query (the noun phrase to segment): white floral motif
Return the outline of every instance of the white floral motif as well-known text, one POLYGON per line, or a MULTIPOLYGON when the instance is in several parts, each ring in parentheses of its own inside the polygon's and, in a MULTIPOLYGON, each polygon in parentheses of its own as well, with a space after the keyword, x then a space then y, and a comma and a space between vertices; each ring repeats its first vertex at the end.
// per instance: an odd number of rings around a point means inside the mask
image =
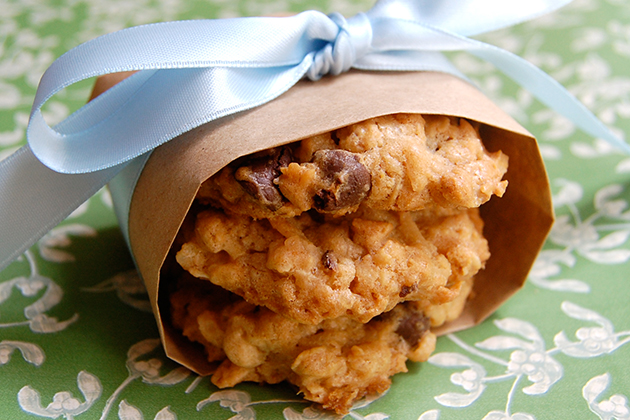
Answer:
POLYGON ((554 337, 554 341, 558 349, 568 356, 580 358, 585 358, 596 357, 605 354, 609 354, 630 341, 630 331, 615 333, 613 324, 606 318, 594 311, 583 308, 570 302, 563 302, 561 308, 567 315, 575 319, 597 323, 601 327, 584 327, 577 330, 575 334, 579 341, 573 342, 568 339, 563 331, 559 333, 554 337), (620 340, 624 336, 628 338, 620 340))
POLYGON ((601 401, 597 401, 609 386, 611 378, 609 373, 594 377, 588 381, 583 388, 582 395, 587 402, 590 410, 599 416, 601 420, 626 420, 630 419, 630 409, 628 406, 628 400, 626 396, 618 394, 613 395, 607 400, 601 401))
POLYGON ((247 392, 234 390, 227 390, 223 391, 219 391, 215 392, 205 399, 199 402, 196 407, 199 412, 207 404, 218 401, 222 407, 229 408, 232 412, 238 414, 232 419, 252 420, 256 418, 255 411, 249 406, 252 404, 250 395, 247 392))
MULTIPOLYGON (((593 1, 586 7, 587 1, 573 3, 562 12, 544 16, 521 25, 528 30, 526 37, 520 36, 514 28, 496 31, 480 36, 481 40, 497 45, 519 55, 547 72, 564 85, 604 123, 619 138, 624 139, 624 130, 616 126, 623 120, 630 119, 630 77, 616 75, 612 66, 615 60, 605 60, 598 54, 601 49, 611 48, 620 55, 630 56, 630 26, 613 19, 606 27, 590 27, 584 17, 599 8, 598 1, 593 1), (544 49, 548 39, 535 31, 540 28, 576 27, 576 35, 571 45, 573 61, 566 61, 566 57, 553 50, 544 49)), ((525 126, 533 124, 540 126, 541 151, 547 160, 557 160, 562 158, 562 151, 556 146, 549 143, 570 138, 575 132, 577 126, 557 112, 545 107, 541 109, 534 108, 536 102, 520 88, 514 89, 510 83, 504 83, 505 78, 495 70, 483 65, 480 60, 468 57, 464 54, 456 54, 453 61, 460 68, 497 104, 525 126)), ((591 143, 574 140, 570 146, 571 152, 579 158, 594 158, 619 153, 618 149, 602 139, 593 139, 591 143)))
POLYGON ((300 413, 289 407, 283 410, 283 415, 286 420, 340 420, 343 418, 349 418, 355 420, 385 420, 391 418, 386 413, 372 413, 364 416, 355 411, 356 410, 367 407, 370 404, 377 399, 382 397, 384 394, 380 395, 374 395, 366 397, 354 404, 346 416, 333 414, 329 411, 325 411, 319 408, 313 407, 314 406, 307 407, 300 413))
POLYGON ((493 411, 484 416, 483 420, 535 420, 535 417, 529 414, 523 413, 517 413, 510 415, 504 412, 497 411, 493 411))
POLYGON ((19 350, 23 356, 24 360, 36 366, 41 366, 46 358, 44 352, 37 344, 8 340, 0 341, 0 365, 3 365, 9 362, 11 356, 15 350, 19 350))
MULTIPOLYGON (((72 244, 70 236, 94 237, 98 234, 94 228, 80 224, 68 224, 53 229, 44 236, 38 243, 40 254, 46 261, 57 262, 71 262, 75 261, 75 257, 68 252, 57 249, 59 247, 66 247, 72 244)), ((83 206, 87 205, 86 201, 83 206)))
POLYGON ((77 377, 77 381, 78 387, 84 397, 85 401, 83 402, 74 397, 69 392, 63 391, 55 394, 51 403, 44 408, 41 404, 40 399, 40 393, 28 386, 23 387, 18 394, 18 401, 22 409, 27 412, 42 417, 55 419, 61 417, 70 420, 88 410, 100 396, 102 392, 102 387, 99 379, 95 376, 87 372, 81 371, 77 377))
MULTIPOLYGON (((610 126, 612 131, 623 140, 624 132, 613 127, 619 118, 628 118, 630 115, 627 104, 630 99, 630 78, 611 75, 610 64, 594 52, 590 52, 583 61, 566 65, 574 71, 574 74, 580 81, 569 88, 574 95, 597 115, 601 121, 610 126)), ((571 144, 571 150, 574 155, 583 158, 593 158, 619 152, 616 148, 601 141, 597 141, 593 146, 582 142, 575 142, 571 144)))
POLYGON ((439 395, 435 397, 436 401, 443 405, 451 407, 464 407, 469 405, 477 399, 482 394, 486 387, 484 380, 486 376, 486 372, 482 365, 474 362, 466 356, 458 353, 440 353, 433 356, 429 359, 429 363, 442 367, 468 367, 469 369, 451 375, 451 382, 456 385, 460 386, 469 393, 465 394, 452 392, 439 395))
MULTIPOLYGON (((598 313, 570 302, 563 302, 561 308, 565 314, 572 318, 597 323, 601 327, 588 327, 577 329, 576 336, 579 341, 570 341, 562 331, 554 336, 555 348, 547 349, 544 341, 537 328, 528 322, 512 318, 495 321, 495 325, 500 329, 513 335, 507 336, 501 335, 492 337, 470 346, 452 334, 447 337, 469 353, 493 363, 506 366, 506 374, 492 377, 486 376, 485 368, 461 353, 438 353, 429 358, 429 363, 442 367, 468 367, 472 368, 451 376, 451 382, 464 388, 469 394, 448 393, 435 396, 437 402, 446 407, 463 407, 474 403, 481 395, 487 385, 496 382, 513 379, 513 384, 507 398, 505 411, 490 411, 483 420, 534 420, 533 415, 526 413, 511 413, 510 408, 513 397, 521 378, 526 377, 533 384, 523 388, 523 393, 530 395, 541 395, 547 393, 555 383, 563 378, 563 366, 551 356, 560 352, 570 357, 583 358, 591 358, 611 353, 620 347, 630 342, 630 330, 615 334, 613 325, 609 320, 598 313), (477 349, 496 351, 512 350, 508 362, 477 349)), ((602 388, 601 378, 592 382, 583 392, 594 413, 597 406, 598 413, 625 413, 626 400, 617 395, 610 400, 595 404, 595 400, 607 385, 602 388)), ((613 419, 609 416, 606 420, 613 419)))
MULTIPOLYGON (((252 420, 256 419, 256 414, 252 406, 259 404, 284 403, 289 402, 305 402, 302 400, 269 400, 252 402, 249 393, 237 390, 225 390, 212 393, 209 397, 199 402, 195 408, 199 411, 208 404, 215 402, 219 402, 220 406, 228 409, 237 415, 230 419, 238 420, 252 420)), ((307 413, 308 417, 304 417, 292 410, 287 409, 284 411, 290 410, 288 418, 286 412, 284 417, 291 420, 304 419, 311 419, 332 420, 336 417, 321 417, 322 413, 307 413)))
POLYGON ((283 415, 286 420, 338 420, 342 417, 333 414, 322 411, 313 407, 307 407, 300 413, 291 408, 285 408, 283 411, 283 415))
MULTIPOLYGON (((614 78, 609 75, 611 70, 601 58, 591 53, 583 65, 592 69, 599 68, 599 72, 584 72, 584 68, 580 74, 582 81, 603 82, 607 82, 597 87, 591 86, 590 98, 599 95, 600 102, 611 101, 598 116, 608 123, 614 122, 617 116, 624 118, 630 117, 630 108, 627 100, 630 95, 630 81, 626 78, 614 78)), ((605 28, 582 28, 580 36, 573 41, 573 50, 596 51, 606 43, 610 43, 612 47, 618 54, 630 56, 630 25, 625 25, 613 18, 605 28)), ((588 88, 582 87, 587 92, 588 88)))
POLYGON ((76 34, 75 38, 77 42, 85 42, 97 36, 119 30, 129 26, 134 26, 149 23, 176 19, 177 15, 186 4, 179 0, 140 0, 132 2, 121 0, 111 0, 109 1, 81 1, 88 8, 86 19, 82 22, 83 26, 82 30, 76 34))
MULTIPOLYGON (((609 124, 629 119, 630 102, 622 97, 627 90, 627 77, 605 77, 598 91, 596 80, 610 70, 610 66, 600 61, 603 56, 588 54, 608 45, 621 56, 630 57, 630 27, 619 14, 617 19, 608 20, 603 29, 589 28, 587 15, 594 12, 605 3, 624 5, 627 0, 584 0, 573 2, 568 11, 540 19, 522 26, 528 28, 573 27, 573 31, 585 29, 577 35, 580 43, 573 46, 576 59, 573 63, 554 63, 547 51, 536 49, 535 37, 531 37, 532 42, 513 42, 528 38, 518 36, 518 30, 501 31, 495 38, 506 38, 512 51, 519 53, 524 49, 530 49, 529 58, 543 65, 561 80, 570 81, 577 87, 579 96, 593 100, 588 104, 609 124)), ((14 20, 10 12, 4 14, 4 28, 9 28, 13 20, 14 29, 9 33, 4 44, 5 51, 0 60, 0 108, 14 113, 14 127, 3 126, 0 135, 0 147, 8 146, 12 148, 0 150, 0 159, 24 138, 24 124, 18 121, 19 109, 24 109, 33 93, 19 83, 22 78, 33 88, 44 69, 53 59, 53 47, 77 43, 78 38, 64 39, 54 36, 44 36, 20 27, 20 22, 49 22, 56 18, 60 23, 68 20, 75 11, 69 6, 44 4, 41 0, 11 1, 2 6, 28 12, 29 16, 14 20)), ((530 108, 535 101, 520 89, 515 95, 508 91, 508 84, 486 67, 480 70, 475 76, 488 91, 498 98, 497 103, 522 122, 534 123, 536 129, 544 125, 540 146, 546 160, 559 159, 562 153, 555 143, 543 143, 566 139, 576 130, 573 124, 549 110, 532 113, 530 108)), ((178 0, 141 0, 134 3, 121 0, 77 0, 73 2, 89 19, 77 33, 84 39, 133 23, 146 21, 157 15, 167 17, 186 2, 178 0)), ((587 293, 591 288, 586 282, 562 275, 563 267, 574 267, 579 258, 587 258, 576 249, 559 245, 559 249, 544 250, 536 262, 530 279, 535 279, 538 286, 551 290, 587 293)), ((614 332, 614 325, 588 320, 595 323, 578 330, 565 347, 569 351, 581 350, 588 353, 604 355, 627 342, 627 336, 614 332)), ((598 381, 607 385, 595 394, 597 378, 593 378, 583 389, 592 391, 583 395, 595 417, 627 420, 627 398, 623 395, 604 396, 603 390, 609 386, 610 380, 609 376, 598 381)), ((570 152, 581 158, 594 158, 611 154, 615 151, 604 141, 596 139, 589 143, 572 143, 570 152)), ((47 286, 34 279, 13 284, 24 296, 35 296, 47 286)), ((531 420, 534 416, 524 413, 509 414, 509 409, 489 412, 485 419, 531 420)), ((478 378, 466 369, 459 374, 452 375, 460 388, 472 390, 478 378)), ((238 2, 221 0, 214 3, 221 5, 218 13, 231 13, 236 16, 242 8, 238 2)), ((129 416, 142 416, 139 410, 123 400, 119 406, 118 418, 122 418, 120 408, 124 405, 129 416)), ((60 326, 54 322, 47 324, 46 314, 36 315, 38 323, 32 322, 36 329, 45 325, 60 326)), ((616 168, 618 173, 630 173, 630 159, 623 159, 616 168)), ((306 418, 326 415, 308 407, 301 414, 306 418)), ((439 412, 432 410, 421 415, 419 420, 436 420, 439 412)), ((270 6, 253 4, 244 10, 264 12, 270 6)), ((148 374, 154 374, 158 364, 147 361, 145 368, 148 374)), ((334 8, 339 10, 351 1, 336 1, 334 8)), ((278 8, 295 2, 271 1, 278 8)), ((49 113, 64 113, 63 109, 53 107, 49 113)), ((624 243, 609 249, 623 251, 624 243)), ((6 346, 0 353, 10 357, 6 346)), ((481 384, 490 387, 492 382, 487 379, 481 384)), ((614 217, 618 229, 622 218, 614 217)), ((623 233, 610 238, 621 240, 623 233)), ((601 230, 595 225, 599 237, 603 237, 601 230)), ((13 356, 20 357, 15 350, 13 356)))
MULTIPOLYGON (((252 407, 256 405, 263 404, 294 403, 309 403, 305 400, 270 400, 252 401, 248 392, 237 390, 222 390, 213 393, 207 398, 201 401, 197 405, 197 410, 199 411, 209 404, 215 402, 219 402, 220 406, 228 409, 237 415, 230 418, 232 420, 256 420, 256 412, 252 407)), ((372 413, 364 416, 354 411, 366 407, 385 394, 367 396, 354 404, 347 416, 339 415, 312 406, 306 407, 301 413, 287 406, 283 411, 284 420, 340 420, 347 417, 357 420, 384 420, 389 418, 388 414, 380 413, 372 413)))
MULTIPOLYGON (((142 413, 138 408, 130 404, 124 399, 119 405, 118 416, 120 420, 144 420, 142 413)), ((154 420, 177 420, 177 417, 174 412, 171 411, 169 407, 165 407, 156 414, 154 420)))
POLYGON ((549 242, 565 248, 561 249, 545 249, 539 254, 528 279, 535 285, 549 290, 588 293, 591 287, 579 279, 550 279, 550 277, 560 274, 562 270, 561 265, 573 267, 577 261, 577 255, 599 264, 621 264, 630 260, 630 249, 620 248, 630 239, 630 213, 627 200, 618 197, 624 190, 623 186, 614 183, 603 187, 595 193, 593 201, 595 212, 587 218, 583 220, 576 204, 582 199, 583 193, 581 185, 575 182, 564 179, 556 179, 553 183, 561 188, 553 197, 554 208, 566 207, 570 214, 558 216, 549 237, 549 242), (611 220, 615 223, 596 223, 602 219, 611 220), (603 231, 613 231, 603 237, 599 235, 603 231))
POLYGON ((19 277, 0 283, 0 304, 7 300, 11 295, 13 287, 17 288, 26 297, 36 296, 42 289, 44 292, 38 300, 24 308, 24 315, 27 319, 26 321, 10 323, 0 324, 0 328, 14 327, 22 325, 28 325, 31 331, 41 333, 51 333, 63 330, 78 319, 78 314, 74 314, 72 317, 65 321, 59 321, 55 318, 47 316, 45 312, 57 305, 61 300, 63 295, 63 291, 60 286, 51 279, 39 274, 34 258, 30 251, 27 251, 23 257, 29 264, 31 274, 27 277, 19 277))
POLYGON ((601 238, 597 228, 593 225, 594 217, 590 217, 588 221, 572 223, 568 215, 559 216, 550 234, 550 240, 557 245, 565 246, 565 250, 569 252, 575 252, 579 255, 594 262, 602 264, 617 264, 626 262, 630 257, 630 250, 624 249, 616 249, 627 241, 630 236, 630 230, 622 229, 601 238))
POLYGON ((618 53, 625 56, 630 57, 630 25, 625 25, 617 20, 611 20, 607 26, 608 32, 613 39, 612 41, 613 49, 618 53))
POLYGON ((129 350, 127 354, 127 361, 126 365, 129 375, 107 400, 106 405, 101 416, 101 420, 106 419, 114 403, 125 388, 128 385, 135 380, 141 378, 144 383, 167 386, 175 385, 181 382, 190 375, 190 371, 183 367, 178 367, 172 370, 165 375, 160 375, 160 370, 163 364, 162 360, 155 358, 151 358, 147 360, 140 360, 140 358, 151 353, 160 346, 160 339, 147 339, 133 345, 129 350))
POLYGON ((570 267, 574 266, 576 262, 576 258, 570 253, 558 250, 542 250, 539 254, 529 274, 529 281, 539 287, 554 291, 558 291, 580 293, 586 293, 590 292, 590 286, 585 282, 575 279, 559 279, 549 280, 550 277, 560 274, 562 271, 560 264, 570 267))
POLYGON ((144 283, 136 270, 129 270, 118 274, 90 288, 83 288, 82 290, 88 292, 94 292, 99 293, 111 291, 116 291, 116 294, 122 302, 139 310, 146 312, 152 311, 150 302, 146 296, 147 292, 144 283), (142 295, 143 299, 136 296, 142 295))
MULTIPOLYGON (((627 42, 623 25, 615 21, 611 21, 607 28, 580 27, 571 46, 575 59, 572 63, 560 60, 552 64, 548 62, 546 68, 558 80, 568 86, 569 90, 584 104, 590 109, 620 138, 624 139, 624 131, 614 126, 621 119, 630 118, 630 78, 622 76, 614 76, 611 64, 600 56, 597 51, 607 44, 612 44, 616 50, 623 51, 627 42)), ((541 139, 554 141, 568 138, 575 130, 575 126, 556 112, 545 109, 532 114, 532 121, 537 124, 549 123, 550 127, 541 134, 541 139)), ((618 149, 602 139, 594 139, 591 144, 574 140, 570 146, 571 152, 577 157, 588 159, 618 153, 618 149)), ((533 57, 537 57, 544 53, 536 51, 533 57)))
POLYGON ((438 410, 432 409, 434 410, 429 410, 420 415, 421 416, 417 419, 420 420, 437 420, 439 419, 440 411, 438 410))
POLYGON ((507 368, 507 372, 518 378, 524 374, 534 385, 523 388, 523 392, 530 395, 538 395, 547 392, 551 386, 561 378, 563 371, 562 366, 546 352, 545 343, 537 329, 531 323, 512 318, 495 321, 495 325, 501 330, 519 335, 526 340, 510 336, 496 336, 476 344, 477 347, 487 350, 497 350, 518 349, 511 353, 507 368))

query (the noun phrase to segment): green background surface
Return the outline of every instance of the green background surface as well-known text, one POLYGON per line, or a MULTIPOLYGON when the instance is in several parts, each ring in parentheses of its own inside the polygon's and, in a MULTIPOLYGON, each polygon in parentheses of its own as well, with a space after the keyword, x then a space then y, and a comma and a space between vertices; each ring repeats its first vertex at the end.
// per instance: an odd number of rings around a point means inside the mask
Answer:
MULTIPOLYGON (((457 52, 449 57, 481 90, 538 137, 553 189, 557 222, 524 288, 480 326, 439 339, 436 351, 429 363, 409 364, 409 373, 397 375, 389 393, 354 409, 347 419, 515 419, 630 419, 627 399, 630 395, 630 289, 628 279, 630 252, 630 159, 601 141, 576 130, 571 123, 546 108, 488 64, 457 52)), ((314 409, 287 386, 243 385, 220 395, 207 378, 198 378, 166 359, 157 341, 158 332, 144 291, 117 226, 108 192, 103 189, 25 254, 0 273, 0 419, 64 418, 95 419, 326 419, 335 417, 314 409), (211 397, 217 400, 197 409, 199 403, 211 397), (48 302, 38 309, 31 304, 48 302)), ((73 46, 107 32, 138 24, 178 19, 250 16, 311 9, 350 15, 372 7, 372 1, 279 0, 275 1, 115 0, 0 0, 0 160, 25 143, 24 131, 39 77, 54 59, 73 46)), ((630 130, 630 3, 624 0, 576 0, 565 8, 536 20, 478 37, 528 59, 562 83, 623 139, 630 130)), ((66 89, 46 105, 45 112, 52 121, 59 121, 83 104, 88 95, 91 80, 66 89)))

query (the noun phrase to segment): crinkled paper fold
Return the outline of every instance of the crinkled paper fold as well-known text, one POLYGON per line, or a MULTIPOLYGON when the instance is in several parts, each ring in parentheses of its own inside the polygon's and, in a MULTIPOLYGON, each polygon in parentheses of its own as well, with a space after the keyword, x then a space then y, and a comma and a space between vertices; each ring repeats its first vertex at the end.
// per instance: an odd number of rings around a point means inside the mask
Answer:
MULTIPOLYGON (((466 118, 481 123, 480 133, 487 149, 491 151, 501 150, 509 156, 509 168, 505 178, 510 182, 503 198, 494 197, 480 209, 485 223, 484 233, 489 242, 491 255, 485 269, 476 276, 473 297, 468 302, 460 318, 440 328, 437 333, 442 334, 470 327, 485 319, 522 286, 554 220, 548 181, 536 141, 528 132, 467 82, 446 74, 431 72, 366 72, 352 71, 343 75, 325 78, 317 82, 303 81, 275 100, 252 110, 239 113, 199 127, 156 149, 146 164, 134 191, 129 214, 129 241, 137 266, 146 284, 166 352, 172 358, 200 374, 210 374, 214 367, 206 362, 202 350, 181 337, 169 324, 168 301, 164 296, 170 282, 169 251, 201 183, 238 157, 326 132, 373 117, 397 113, 413 113, 446 115, 466 118)), ((96 95, 119 80, 122 75, 100 77, 95 88, 96 95)))

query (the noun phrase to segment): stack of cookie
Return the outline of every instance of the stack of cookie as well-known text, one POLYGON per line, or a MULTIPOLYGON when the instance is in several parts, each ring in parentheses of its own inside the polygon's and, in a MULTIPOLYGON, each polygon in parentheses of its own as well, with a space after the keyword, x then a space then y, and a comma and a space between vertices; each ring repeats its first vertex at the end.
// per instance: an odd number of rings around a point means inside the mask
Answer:
POLYGON ((471 292, 475 276, 490 256, 478 208, 494 195, 502 196, 506 188, 507 156, 501 152, 490 153, 485 149, 475 125, 461 118, 413 114, 397 114, 380 117, 237 159, 210 178, 200 187, 189 225, 180 230, 176 260, 186 272, 171 297, 172 324, 191 340, 203 344, 209 361, 218 363, 211 381, 223 389, 244 381, 275 383, 286 380, 298 386, 305 397, 341 414, 347 412, 355 401, 368 394, 384 392, 390 386, 392 375, 406 370, 406 360, 425 361, 435 348, 435 336, 430 330, 458 317, 471 292))

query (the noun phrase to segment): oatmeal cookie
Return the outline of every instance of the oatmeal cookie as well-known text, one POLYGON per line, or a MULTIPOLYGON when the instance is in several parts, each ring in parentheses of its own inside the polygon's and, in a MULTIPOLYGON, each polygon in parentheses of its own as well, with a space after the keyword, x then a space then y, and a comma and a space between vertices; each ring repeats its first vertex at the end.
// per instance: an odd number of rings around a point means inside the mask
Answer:
POLYGON ((278 218, 255 220, 248 216, 227 213, 216 209, 206 209, 197 215, 194 232, 176 255, 178 263, 195 277, 205 279, 244 298, 248 302, 265 307, 302 323, 315 324, 344 315, 363 323, 382 313, 390 310, 401 301, 425 301, 433 305, 449 302, 459 294, 461 285, 480 270, 489 256, 488 245, 482 234, 482 223, 477 210, 399 212, 363 209, 351 215, 336 217, 308 212, 294 218, 278 218))
POLYGON ((502 196, 508 183, 502 179, 507 169, 508 157, 500 152, 489 153, 484 147, 476 129, 467 120, 442 116, 423 116, 415 114, 398 114, 375 118, 328 133, 305 139, 298 143, 265 151, 237 160, 202 185, 197 197, 201 202, 213 205, 220 202, 220 207, 231 213, 244 214, 255 218, 292 217, 312 209, 336 215, 341 215, 356 211, 359 205, 382 210, 413 211, 436 207, 453 208, 475 208, 489 200, 492 195, 502 196))
POLYGON ((275 383, 287 380, 298 387, 307 399, 320 403, 325 408, 345 414, 355 401, 369 394, 382 393, 390 387, 392 374, 407 371, 406 360, 426 361, 435 347, 435 337, 429 328, 431 322, 416 302, 406 302, 364 324, 345 316, 315 325, 299 323, 269 310, 246 302, 239 297, 207 282, 188 278, 171 297, 173 323, 191 340, 203 344, 209 360, 218 363, 218 368, 210 380, 220 388, 230 387, 244 381, 275 383))
POLYGON ((203 344, 209 360, 219 365, 211 380, 219 387, 228 387, 244 381, 275 383, 286 380, 298 386, 305 397, 339 413, 346 413, 355 401, 367 394, 384 392, 390 385, 390 376, 406 370, 405 361, 425 361, 434 349, 435 337, 431 329, 459 317, 473 288, 474 278, 490 256, 478 207, 495 195, 502 196, 506 187, 507 155, 485 150, 475 126, 460 118, 400 114, 380 117, 238 159, 205 182, 197 193, 195 209, 176 240, 180 247, 175 258, 188 277, 171 297, 173 324, 191 340, 203 344))

